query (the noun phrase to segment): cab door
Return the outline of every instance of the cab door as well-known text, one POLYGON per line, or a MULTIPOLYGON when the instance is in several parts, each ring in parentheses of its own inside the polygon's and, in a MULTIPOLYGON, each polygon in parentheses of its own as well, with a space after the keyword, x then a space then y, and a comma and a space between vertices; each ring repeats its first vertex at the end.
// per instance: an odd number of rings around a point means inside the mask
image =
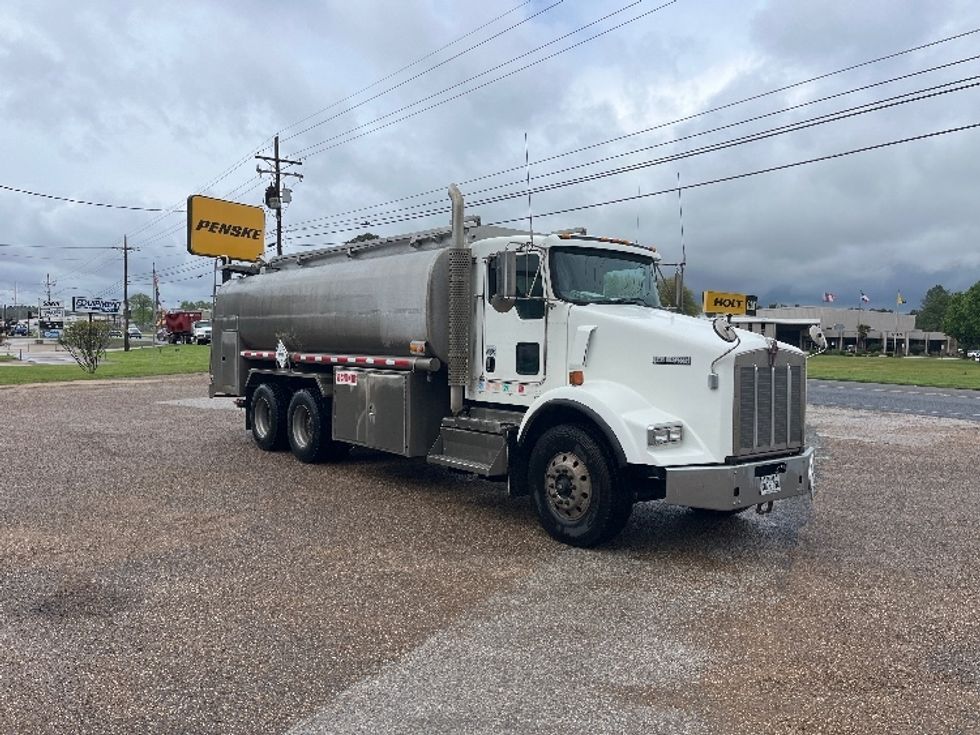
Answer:
POLYGON ((525 386, 544 381, 546 364, 545 343, 547 306, 544 296, 543 271, 540 251, 517 253, 516 283, 517 297, 512 308, 505 312, 498 311, 491 303, 491 296, 496 290, 496 268, 492 258, 485 262, 484 318, 482 361, 482 377, 489 385, 489 392, 525 394, 525 386))

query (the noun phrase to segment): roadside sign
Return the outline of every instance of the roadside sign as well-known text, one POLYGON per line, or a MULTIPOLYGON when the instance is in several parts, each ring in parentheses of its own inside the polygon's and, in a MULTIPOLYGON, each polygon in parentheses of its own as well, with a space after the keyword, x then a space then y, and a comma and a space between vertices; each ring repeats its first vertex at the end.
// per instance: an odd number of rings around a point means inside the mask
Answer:
POLYGON ((79 313, 94 313, 101 314, 118 315, 122 313, 122 300, 81 297, 73 297, 72 302, 72 311, 79 313))
POLYGON ((264 234, 265 214, 262 207, 241 204, 193 194, 187 201, 187 250, 192 254, 215 257, 226 257, 233 260, 256 261, 265 250, 264 234))
POLYGON ((703 295, 703 310, 705 314, 726 314, 755 316, 757 307, 757 296, 727 292, 705 291, 703 295))
POLYGON ((65 312, 64 307, 60 301, 43 301, 39 310, 39 318, 44 322, 64 322, 65 312))

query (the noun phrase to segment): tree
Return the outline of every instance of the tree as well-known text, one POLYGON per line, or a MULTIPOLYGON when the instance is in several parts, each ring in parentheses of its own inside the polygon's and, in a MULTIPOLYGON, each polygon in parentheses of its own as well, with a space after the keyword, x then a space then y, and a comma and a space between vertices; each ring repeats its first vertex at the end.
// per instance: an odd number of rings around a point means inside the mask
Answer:
POLYGON ((154 304, 152 300, 148 295, 141 293, 137 293, 129 297, 129 304, 133 321, 137 324, 145 328, 153 322, 154 304))
POLYGON ((952 295, 942 323, 942 330, 947 334, 955 338, 964 351, 980 347, 980 280, 965 292, 959 292, 952 295))
POLYGON ((942 285, 935 285, 927 291, 922 301, 921 308, 916 316, 916 328, 925 331, 942 331, 945 316, 952 296, 942 285))
MULTIPOLYGON (((676 303, 674 295, 675 293, 674 279, 665 279, 658 282, 658 291, 660 298, 661 304, 665 306, 672 306, 676 303)), ((682 312, 687 315, 692 316, 696 316, 700 315, 702 311, 700 301, 689 288, 685 286, 683 291, 684 295, 684 300, 682 312)))
POLYGON ((858 351, 864 351, 866 345, 866 341, 871 328, 870 325, 862 324, 858 324, 857 328, 858 338, 858 351))
POLYGON ((104 357, 110 340, 109 335, 109 324, 104 321, 78 321, 67 326, 63 331, 59 342, 71 355, 83 370, 91 374, 96 372, 99 364, 104 357))
POLYGON ((373 234, 374 233, 367 232, 360 234, 350 240, 346 241, 345 244, 350 244, 357 243, 370 240, 378 239, 378 236, 373 234))
POLYGON ((185 311, 197 311, 210 310, 212 305, 210 300, 193 301, 185 300, 180 302, 180 310, 185 311))

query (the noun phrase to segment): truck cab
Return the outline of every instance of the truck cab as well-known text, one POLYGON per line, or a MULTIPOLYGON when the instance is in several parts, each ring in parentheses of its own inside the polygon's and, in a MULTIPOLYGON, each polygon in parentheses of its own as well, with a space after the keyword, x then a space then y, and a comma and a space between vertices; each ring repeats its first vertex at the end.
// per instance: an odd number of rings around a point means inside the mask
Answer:
POLYGON ((617 482, 630 485, 634 500, 653 499, 720 512, 734 512, 811 491, 812 452, 804 448, 805 353, 745 330, 731 330, 733 342, 720 338, 712 321, 682 315, 661 305, 656 284, 657 251, 624 241, 570 234, 494 239, 474 244, 476 307, 474 325, 473 378, 466 390, 474 414, 484 405, 520 410, 515 456, 528 467, 522 479, 537 500, 539 515, 555 536, 566 537, 587 512, 595 477, 575 474, 576 466, 606 465, 601 474, 615 473, 617 482), (542 457, 535 449, 550 432, 563 438, 551 457, 542 457), (513 279, 513 291, 502 293, 502 281, 513 279), (575 445, 572 459, 561 458, 575 445))

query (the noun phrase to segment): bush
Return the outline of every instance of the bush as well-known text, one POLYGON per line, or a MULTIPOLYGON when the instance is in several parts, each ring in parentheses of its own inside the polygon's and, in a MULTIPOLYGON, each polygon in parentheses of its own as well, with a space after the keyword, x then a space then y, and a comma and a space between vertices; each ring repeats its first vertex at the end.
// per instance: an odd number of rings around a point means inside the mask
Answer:
POLYGON ((108 323, 101 322, 76 322, 67 326, 60 337, 59 342, 71 355, 83 370, 91 374, 96 372, 99 364, 104 357, 110 341, 108 323))

